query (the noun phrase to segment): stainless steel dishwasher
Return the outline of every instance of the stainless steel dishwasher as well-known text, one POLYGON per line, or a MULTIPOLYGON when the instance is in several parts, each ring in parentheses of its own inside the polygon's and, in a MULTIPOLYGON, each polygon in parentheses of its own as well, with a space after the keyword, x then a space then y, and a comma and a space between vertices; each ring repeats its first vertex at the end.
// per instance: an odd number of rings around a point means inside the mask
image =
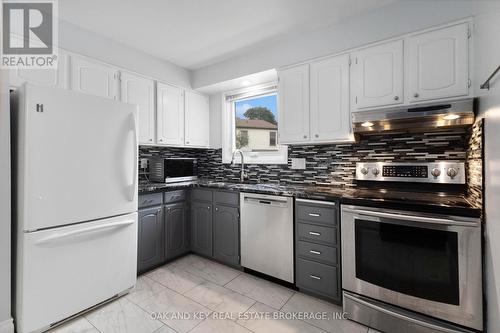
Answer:
POLYGON ((293 230, 293 200, 291 197, 268 195, 249 193, 240 193, 241 217, 241 265, 245 267, 291 283, 295 282, 294 281, 293 230))

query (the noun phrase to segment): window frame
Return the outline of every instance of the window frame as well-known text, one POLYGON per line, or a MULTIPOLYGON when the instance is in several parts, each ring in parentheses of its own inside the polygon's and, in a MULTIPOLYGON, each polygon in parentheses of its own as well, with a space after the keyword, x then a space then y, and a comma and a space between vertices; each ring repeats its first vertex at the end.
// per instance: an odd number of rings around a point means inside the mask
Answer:
MULTIPOLYGON (((235 91, 228 92, 222 95, 223 108, 222 125, 222 161, 224 164, 231 163, 233 153, 235 150, 235 137, 236 133, 235 126, 235 111, 234 106, 236 101, 239 101, 272 95, 276 94, 278 98, 278 93, 277 89, 270 90, 270 87, 276 87, 276 82, 271 84, 261 85, 235 91), (241 94, 245 96, 238 99, 228 100, 228 96, 241 94)), ((276 134, 277 143, 276 141, 277 150, 264 151, 242 151, 245 159, 245 164, 288 164, 288 147, 285 145, 279 146, 278 134, 276 134)), ((240 164, 242 159, 238 153, 235 157, 235 163, 240 164)), ((279 113, 278 116, 278 129, 276 133, 279 131, 279 113)))

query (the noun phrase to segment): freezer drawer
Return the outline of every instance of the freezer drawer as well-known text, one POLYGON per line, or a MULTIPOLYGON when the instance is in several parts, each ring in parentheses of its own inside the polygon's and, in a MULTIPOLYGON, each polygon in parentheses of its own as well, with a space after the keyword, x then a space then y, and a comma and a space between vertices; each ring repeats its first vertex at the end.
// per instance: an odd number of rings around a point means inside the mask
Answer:
POLYGON ((47 328, 52 324, 93 306, 134 286, 136 279, 137 251, 137 213, 64 227, 29 233, 18 234, 16 273, 16 321, 18 333, 24 333, 47 328))

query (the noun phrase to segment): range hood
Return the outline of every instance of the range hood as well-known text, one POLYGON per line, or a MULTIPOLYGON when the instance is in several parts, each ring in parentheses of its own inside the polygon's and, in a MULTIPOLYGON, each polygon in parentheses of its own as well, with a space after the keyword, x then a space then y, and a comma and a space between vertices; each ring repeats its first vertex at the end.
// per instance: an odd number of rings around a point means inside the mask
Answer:
POLYGON ((414 106, 394 107, 372 110, 352 112, 354 134, 364 134, 384 132, 410 132, 423 131, 435 129, 462 126, 468 126, 473 124, 475 119, 475 100, 472 98, 449 102, 421 104, 414 106))

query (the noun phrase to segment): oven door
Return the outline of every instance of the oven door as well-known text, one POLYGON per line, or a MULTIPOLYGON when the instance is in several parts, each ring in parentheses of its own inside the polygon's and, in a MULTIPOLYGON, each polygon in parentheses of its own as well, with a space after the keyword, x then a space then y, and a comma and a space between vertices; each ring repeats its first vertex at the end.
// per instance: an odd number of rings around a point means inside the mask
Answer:
POLYGON ((343 289, 431 316, 476 329, 482 330, 482 292, 481 229, 479 219, 446 216, 354 206, 343 206, 341 224, 343 289))

